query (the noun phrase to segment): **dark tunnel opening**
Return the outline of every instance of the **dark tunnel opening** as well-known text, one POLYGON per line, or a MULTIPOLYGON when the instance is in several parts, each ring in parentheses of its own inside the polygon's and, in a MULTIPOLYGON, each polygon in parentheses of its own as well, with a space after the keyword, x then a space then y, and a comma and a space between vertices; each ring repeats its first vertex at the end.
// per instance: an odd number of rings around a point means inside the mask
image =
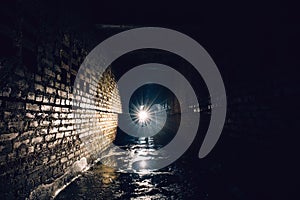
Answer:
MULTIPOLYGON (((298 80, 299 62, 298 44, 299 28, 297 6, 290 8, 278 2, 253 4, 230 3, 226 1, 209 9, 209 1, 197 6, 163 2, 157 4, 150 2, 140 7, 126 2, 119 6, 108 2, 95 6, 85 2, 63 1, 55 0, 47 2, 17 0, 1 2, 0 11, 0 199, 123 199, 295 199, 292 193, 298 190, 294 180, 297 169, 297 140, 291 137, 297 134, 299 101, 300 93, 298 80), (188 36, 204 47, 217 66, 224 83, 227 95, 210 94, 203 78, 187 59, 165 50, 148 48, 131 51, 114 60, 106 70, 91 71, 95 65, 80 72, 81 65, 96 46, 113 35, 143 27, 160 27, 174 30, 188 36), (130 100, 129 115, 135 125, 141 128, 157 126, 163 121, 161 113, 168 114, 160 132, 153 136, 137 138, 119 128, 122 109, 117 83, 123 75, 141 64, 160 63, 171 67, 188 81, 196 95, 197 101, 191 102, 186 98, 187 106, 180 104, 174 93, 162 85, 149 83, 137 89, 130 100), (174 162, 158 170, 149 170, 157 161, 169 158, 155 153, 173 141, 186 113, 198 114, 200 118, 195 138, 187 150, 174 162), (207 132, 214 111, 221 107, 225 97, 227 101, 225 122, 220 138, 208 156, 200 159, 198 154, 207 132), (131 172, 115 167, 118 162, 131 167, 131 172), (214 104, 212 98, 219 99, 214 104)), ((163 72, 156 68, 158 75, 163 72)), ((176 47, 177 41, 171 44, 176 47)), ((113 56, 117 51, 107 56, 113 56)))
POLYGON ((148 144, 149 139, 153 142, 154 150, 169 143, 175 136, 180 123, 180 106, 178 101, 176 97, 170 90, 163 86, 156 84, 146 84, 142 86, 135 91, 131 98, 129 107, 130 113, 133 123, 135 123, 139 126, 148 126, 150 128, 164 122, 164 121, 160 115, 161 112, 166 112, 167 116, 165 117, 167 118, 160 131, 155 134, 154 136, 142 138, 131 136, 124 132, 118 127, 116 138, 114 143, 121 146, 126 145, 131 142, 138 142, 142 139, 148 144), (143 115, 144 109, 147 116, 141 116, 141 112, 143 115))

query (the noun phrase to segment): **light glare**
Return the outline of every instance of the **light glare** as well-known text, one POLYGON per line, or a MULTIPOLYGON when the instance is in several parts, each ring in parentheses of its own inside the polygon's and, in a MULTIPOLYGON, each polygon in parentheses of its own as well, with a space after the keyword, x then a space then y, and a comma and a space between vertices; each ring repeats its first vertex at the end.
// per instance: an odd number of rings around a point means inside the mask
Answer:
POLYGON ((148 112, 147 112, 143 110, 141 110, 141 112, 140 110, 138 114, 139 122, 143 123, 147 121, 146 120, 148 119, 148 112))

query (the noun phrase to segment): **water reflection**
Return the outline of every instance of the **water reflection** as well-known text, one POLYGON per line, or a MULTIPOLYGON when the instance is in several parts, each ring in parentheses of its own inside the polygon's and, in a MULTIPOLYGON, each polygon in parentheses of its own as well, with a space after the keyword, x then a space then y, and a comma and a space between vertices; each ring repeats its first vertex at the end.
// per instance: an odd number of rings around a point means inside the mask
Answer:
POLYGON ((105 165, 100 165, 97 167, 93 169, 95 170, 92 170, 96 173, 94 174, 99 174, 101 178, 103 185, 103 187, 107 187, 115 181, 118 177, 118 173, 116 173, 115 169, 107 166, 105 165))
POLYGON ((118 147, 114 146, 109 148, 100 155, 101 160, 100 161, 102 164, 110 166, 117 166, 118 162, 118 171, 121 172, 128 172, 128 171, 136 173, 140 173, 144 174, 150 172, 154 170, 154 164, 161 159, 165 159, 163 151, 156 151, 160 146, 154 144, 153 138, 141 138, 137 139, 131 138, 127 139, 131 140, 129 145, 127 144, 123 146, 118 145, 118 147), (126 151, 122 150, 125 149, 126 151))
POLYGON ((157 171, 149 170, 151 167, 151 163, 155 161, 157 155, 153 154, 153 153, 157 147, 154 143, 152 138, 141 138, 132 145, 122 146, 130 151, 125 152, 133 158, 123 161, 130 167, 134 169, 134 173, 124 173, 120 170, 109 167, 104 163, 109 163, 110 165, 118 159, 122 159, 126 158, 124 151, 118 153, 118 148, 109 150, 106 155, 99 161, 104 164, 97 164, 89 171, 79 178, 58 195, 56 199, 106 199, 134 199, 138 200, 159 199, 178 199, 180 195, 187 191, 186 186, 183 181, 185 178, 183 174, 178 173, 177 169, 173 166, 168 167, 157 171))

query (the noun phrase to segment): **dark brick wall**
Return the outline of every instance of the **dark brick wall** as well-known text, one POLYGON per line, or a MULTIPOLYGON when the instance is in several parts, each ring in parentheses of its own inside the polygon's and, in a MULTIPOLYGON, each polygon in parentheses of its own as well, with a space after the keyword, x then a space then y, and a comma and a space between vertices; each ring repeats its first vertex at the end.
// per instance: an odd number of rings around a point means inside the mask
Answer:
POLYGON ((5 41, 5 47, 1 47, 4 51, 0 58, 1 85, 0 90, 0 185, 1 199, 23 199, 30 196, 34 198, 48 198, 47 195, 53 195, 55 191, 76 176, 78 171, 82 170, 85 165, 93 163, 99 153, 114 139, 117 125, 117 112, 120 112, 120 105, 117 87, 112 73, 108 70, 104 72, 103 76, 87 71, 79 79, 84 86, 84 94, 80 93, 78 86, 73 86, 79 67, 90 49, 89 41, 82 38, 76 37, 75 30, 68 30, 58 25, 54 25, 47 21, 45 16, 42 24, 39 18, 12 10, 12 12, 3 14, 7 20, 1 26, 1 41, 5 41), (82 101, 97 108, 97 113, 84 109, 73 109, 73 94, 82 101))

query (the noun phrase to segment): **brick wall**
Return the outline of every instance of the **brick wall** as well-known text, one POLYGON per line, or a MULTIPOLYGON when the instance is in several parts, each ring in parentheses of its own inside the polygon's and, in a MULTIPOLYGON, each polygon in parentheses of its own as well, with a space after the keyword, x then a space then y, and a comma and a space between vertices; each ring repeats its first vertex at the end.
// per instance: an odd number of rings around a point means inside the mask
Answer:
POLYGON ((1 82, 0 95, 0 189, 2 195, 1 199, 23 199, 27 197, 36 198, 46 198, 73 178, 88 164, 93 163, 99 153, 114 139, 117 125, 117 114, 120 110, 120 104, 117 87, 113 75, 109 69, 104 72, 102 76, 86 70, 77 80, 81 83, 73 87, 79 67, 87 54, 89 48, 85 40, 76 36, 72 31, 62 30, 57 27, 46 27, 50 24, 42 24, 24 20, 23 16, 12 17, 13 25, 2 25, 1 36, 3 41, 8 41, 6 48, 9 54, 2 54, 0 60, 1 82), (84 109, 91 106, 95 109, 84 109), (78 101, 75 102, 74 95, 78 101))

